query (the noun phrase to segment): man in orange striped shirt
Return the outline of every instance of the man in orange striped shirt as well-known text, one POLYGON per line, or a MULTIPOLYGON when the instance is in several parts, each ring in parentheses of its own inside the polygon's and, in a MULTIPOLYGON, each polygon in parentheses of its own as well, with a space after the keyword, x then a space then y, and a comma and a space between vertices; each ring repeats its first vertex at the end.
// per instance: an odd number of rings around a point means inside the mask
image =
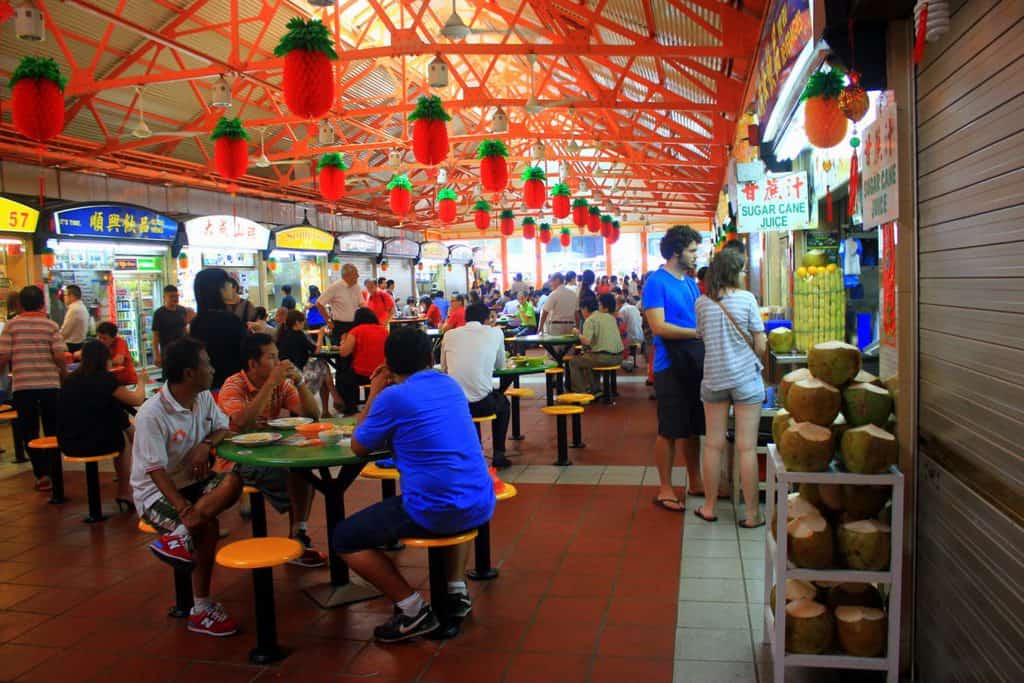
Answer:
MULTIPOLYGON (((13 377, 13 405, 18 414, 18 425, 21 437, 26 444, 38 437, 41 418, 45 435, 56 435, 57 400, 62 378, 66 375, 65 362, 66 346, 56 323, 48 318, 44 310, 45 299, 41 289, 31 285, 20 290, 19 299, 23 312, 7 323, 0 335, 0 372, 10 366, 13 377)), ((44 453, 29 448, 37 490, 48 491, 53 487, 50 477, 51 465, 44 453)))

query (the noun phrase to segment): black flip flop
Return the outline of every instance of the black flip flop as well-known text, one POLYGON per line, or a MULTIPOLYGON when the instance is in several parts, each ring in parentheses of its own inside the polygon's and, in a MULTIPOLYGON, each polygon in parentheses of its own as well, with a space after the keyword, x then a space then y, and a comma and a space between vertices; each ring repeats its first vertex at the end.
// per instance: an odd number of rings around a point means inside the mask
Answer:
POLYGON ((748 525, 745 519, 738 522, 738 526, 745 529, 755 529, 764 526, 766 522, 763 517, 759 522, 752 525, 748 525))
POLYGON ((670 512, 679 513, 685 512, 685 507, 683 503, 676 498, 659 498, 655 497, 652 502, 657 506, 670 512), (679 508, 668 507, 667 503, 674 503, 680 506, 679 508))
POLYGON ((694 514, 701 519, 709 523, 718 521, 718 516, 706 516, 702 511, 701 507, 699 507, 694 509, 694 514))

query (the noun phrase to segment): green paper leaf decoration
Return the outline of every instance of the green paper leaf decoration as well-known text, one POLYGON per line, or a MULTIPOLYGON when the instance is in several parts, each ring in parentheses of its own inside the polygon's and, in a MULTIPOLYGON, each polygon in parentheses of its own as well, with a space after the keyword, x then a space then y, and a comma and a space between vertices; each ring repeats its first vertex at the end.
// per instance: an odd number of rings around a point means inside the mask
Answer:
POLYGON ((611 223, 612 221, 612 217, 607 214, 603 214, 605 215, 601 215, 601 222, 604 223, 611 223))
POLYGON ((314 52, 318 51, 324 53, 332 60, 336 60, 338 56, 334 49, 330 33, 325 25, 318 19, 303 20, 299 17, 293 17, 287 24, 287 31, 281 38, 274 50, 274 55, 278 57, 284 57, 291 51, 299 49, 314 52))
POLYGON ((612 223, 613 227, 616 229, 620 229, 620 222, 617 220, 613 220, 612 223))
POLYGON ((534 218, 528 216, 523 219, 521 225, 525 226, 528 225, 536 225, 536 222, 534 218))
POLYGON ((551 226, 550 224, 545 222, 540 224, 539 229, 542 231, 549 231, 551 230, 551 226))
POLYGON ((834 69, 828 71, 818 71, 811 76, 799 100, 803 101, 815 97, 823 97, 827 99, 833 99, 838 97, 845 87, 844 77, 838 70, 834 69))
POLYGON ((233 118, 221 117, 211 135, 211 140, 216 140, 223 137, 249 140, 249 136, 239 118, 233 118))
POLYGON ((389 190, 400 188, 412 191, 412 184, 405 174, 396 174, 388 183, 386 187, 389 190))
POLYGON ((571 231, 569 227, 563 227, 560 229, 560 233, 564 235, 571 235, 571 231))
POLYGON ((546 182, 546 173, 542 168, 534 166, 529 166, 523 173, 521 177, 522 181, 537 180, 542 182, 546 182))
POLYGON ((8 83, 11 88, 22 79, 45 79, 54 82, 62 92, 66 85, 66 79, 61 73, 55 60, 48 58, 39 58, 28 56, 21 59, 8 83))
POLYGON ((600 216, 601 214, 601 210, 599 206, 590 206, 589 209, 589 214, 594 215, 600 216))
POLYGON ((454 190, 450 188, 442 188, 438 193, 437 197, 437 201, 447 200, 451 200, 458 201, 458 196, 454 190))
POLYGON ((408 116, 408 121, 414 121, 419 119, 451 121, 451 116, 444 109, 441 101, 438 96, 420 96, 417 101, 417 105, 413 112, 408 116))
POLYGON ((551 189, 550 194, 552 197, 559 196, 570 196, 571 192, 567 184, 563 183, 556 183, 551 189))
POLYGON ((583 198, 576 198, 572 203, 572 208, 582 207, 586 208, 589 204, 587 199, 583 198))
POLYGON ((318 162, 317 169, 318 171, 326 167, 331 167, 338 168, 343 171, 349 168, 349 164, 346 164, 341 154, 336 152, 331 152, 323 154, 318 162))
POLYGON ((485 139, 479 145, 477 151, 477 158, 482 159, 486 157, 496 157, 494 156, 508 157, 509 153, 505 143, 499 139, 485 139))
POLYGON ((480 199, 475 202, 473 206, 473 211, 485 211, 489 212, 491 209, 491 205, 486 200, 480 199))
POLYGON ((501 219, 514 219, 515 215, 514 211, 509 209, 505 209, 501 211, 500 216, 501 219))

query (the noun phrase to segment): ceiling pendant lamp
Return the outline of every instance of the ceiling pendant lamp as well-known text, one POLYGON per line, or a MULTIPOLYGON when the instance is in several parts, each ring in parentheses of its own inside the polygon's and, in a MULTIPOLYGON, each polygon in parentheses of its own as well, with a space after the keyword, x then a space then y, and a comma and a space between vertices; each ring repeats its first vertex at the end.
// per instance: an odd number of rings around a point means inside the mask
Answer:
POLYGON ((335 0, 308 0, 308 4, 312 6, 319 7, 331 7, 335 4, 335 0))
POLYGON ((438 55, 428 64, 428 83, 431 88, 443 88, 447 86, 449 82, 448 64, 438 55))
POLYGON ((391 150, 388 155, 388 166, 393 169, 398 169, 402 165, 403 155, 401 150, 391 150))
POLYGON ((213 82, 209 102, 211 107, 216 108, 229 108, 233 106, 231 86, 225 76, 221 75, 213 82))
POLYGON ((45 36, 44 21, 42 13, 33 3, 26 2, 14 7, 15 25, 15 32, 18 39, 30 42, 38 42, 43 40, 45 36))
POLYGON ((495 111, 492 117, 492 133, 504 133, 508 131, 508 117, 504 110, 499 106, 495 111))
POLYGON ((324 146, 335 144, 335 133, 333 127, 328 119, 322 119, 318 125, 317 140, 319 145, 324 146))
POLYGON ((531 156, 534 162, 540 162, 544 160, 546 155, 546 148, 543 142, 538 140, 531 148, 531 156))

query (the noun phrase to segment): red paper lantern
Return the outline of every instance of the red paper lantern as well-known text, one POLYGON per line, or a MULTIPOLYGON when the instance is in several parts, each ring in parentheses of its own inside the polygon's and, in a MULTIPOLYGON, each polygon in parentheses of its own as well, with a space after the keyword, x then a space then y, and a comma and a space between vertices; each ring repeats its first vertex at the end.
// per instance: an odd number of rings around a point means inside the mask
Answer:
POLYGON ((21 244, 8 244, 7 247, 7 254, 10 256, 17 256, 21 254, 21 244))
POLYGON ((540 226, 538 239, 539 239, 541 243, 546 245, 550 243, 552 236, 551 229, 550 225, 546 223, 542 223, 540 226))
POLYGON ((23 57, 8 83, 12 86, 11 99, 12 123, 20 134, 38 142, 43 142, 57 136, 64 127, 64 81, 54 60, 47 58, 23 57))
POLYGON ((411 191, 412 187, 411 183, 405 175, 395 175, 387 186, 389 193, 389 204, 392 212, 399 216, 403 216, 407 214, 411 207, 411 191))
POLYGON ((597 233, 601 231, 601 216, 599 207, 594 206, 589 208, 587 219, 587 228, 590 233, 597 233))
POLYGON ((483 231, 487 230, 490 224, 490 204, 484 200, 478 200, 474 205, 473 209, 474 215, 474 223, 477 229, 483 231))
POLYGON ((609 244, 615 244, 619 240, 620 234, 620 229, 613 226, 611 233, 608 239, 609 244))
POLYGON ((437 212, 441 221, 445 223, 451 223, 455 221, 457 213, 457 204, 458 198, 455 192, 449 188, 444 188, 439 193, 437 199, 437 212))
POLYGON ((380 268, 382 272, 386 272, 387 271, 389 267, 389 263, 385 260, 381 262, 380 267, 380 268))
POLYGON ((187 270, 189 265, 189 261, 187 253, 183 252, 179 254, 178 261, 178 266, 180 270, 187 270))
POLYGON ((214 156, 215 168, 220 175, 230 180, 237 179, 246 173, 249 163, 247 142, 248 136, 239 118, 229 119, 223 116, 218 123, 211 136, 214 141, 214 156))
POLYGON ((56 256, 54 250, 49 248, 44 248, 41 252, 41 257, 42 265, 47 268, 54 268, 56 261, 56 256))
POLYGON ((409 116, 409 120, 413 122, 413 128, 412 132, 414 157, 419 163, 429 166, 433 166, 440 163, 448 156, 449 144, 446 122, 451 118, 445 111, 438 96, 420 97, 416 108, 409 116))
POLYGON ((322 156, 318 163, 319 176, 318 183, 321 196, 328 201, 336 201, 344 195, 346 190, 345 183, 346 179, 345 172, 347 166, 339 153, 327 153, 322 156))
POLYGON ((572 237, 569 228, 562 228, 560 231, 560 238, 559 236, 560 243, 563 248, 567 248, 571 246, 572 237))
POLYGON ((505 236, 513 236, 515 227, 514 222, 514 212, 508 209, 501 211, 499 225, 501 234, 505 236))
POLYGON ((504 143, 500 140, 483 140, 477 151, 477 155, 480 162, 480 174, 481 184, 486 192, 502 192, 508 184, 508 167, 506 159, 508 151, 504 143))
POLYGON ((523 200, 526 206, 531 209, 540 209, 544 206, 546 190, 546 175, 542 168, 536 167, 528 167, 522 176, 523 184, 523 200))
POLYGON ((331 62, 337 59, 329 33, 326 27, 317 19, 305 20, 294 16, 287 24, 287 31, 273 52, 276 56, 285 58, 282 80, 285 102, 291 113, 306 119, 321 118, 328 112, 334 101, 334 76, 331 62))
POLYGON ((559 219, 564 219, 570 214, 570 191, 568 185, 562 183, 558 183, 551 189, 552 205, 552 211, 554 216, 559 219))
POLYGON ((613 226, 611 216, 606 214, 600 217, 600 225, 599 227, 601 235, 606 239, 610 238, 613 230, 613 226))
POLYGON ((266 263, 267 267, 270 272, 276 272, 278 264, 276 258, 269 258, 266 263))
POLYGON ((848 127, 849 121, 841 109, 839 98, 845 87, 843 77, 835 70, 816 72, 810 77, 801 97, 804 103, 804 125, 807 138, 812 145, 819 148, 829 148, 838 145, 845 137, 848 127))
POLYGON ((526 239, 533 239, 536 235, 536 224, 533 218, 528 217, 523 220, 522 224, 523 238, 526 239))
POLYGON ((573 221, 576 226, 582 228, 588 225, 588 203, 586 199, 582 198, 576 198, 572 204, 572 209, 573 221))

